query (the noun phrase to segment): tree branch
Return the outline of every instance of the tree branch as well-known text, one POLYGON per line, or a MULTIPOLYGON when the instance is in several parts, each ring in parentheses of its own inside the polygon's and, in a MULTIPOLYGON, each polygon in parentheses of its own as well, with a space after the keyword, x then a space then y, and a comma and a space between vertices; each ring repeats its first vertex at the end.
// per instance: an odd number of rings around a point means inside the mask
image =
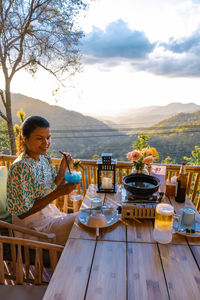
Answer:
POLYGON ((7 122, 8 122, 8 118, 3 114, 1 110, 0 111, 0 117, 1 117, 7 122))
POLYGON ((28 62, 22 65, 15 70, 15 72, 17 72, 21 69, 27 66, 32 62, 30 61, 28 61, 28 62))
POLYGON ((8 19, 7 18, 8 13, 11 7, 14 2, 14 0, 11 0, 9 5, 5 13, 5 17, 4 20, 8 19))
POLYGON ((34 0, 31 1, 29 16, 28 14, 27 18, 28 16, 28 19, 25 26, 20 39, 20 43, 19 54, 15 62, 10 75, 10 78, 11 80, 14 75, 16 71, 16 69, 18 65, 21 61, 23 54, 23 44, 25 36, 27 32, 27 30, 31 22, 31 18, 34 12, 33 6, 34 2, 34 0))
POLYGON ((5 98, 3 92, 4 91, 0 89, 0 94, 2 102, 5 108, 6 108, 6 103, 5 98))
POLYGON ((37 64, 47 71, 54 76, 63 87, 64 87, 63 83, 62 82, 53 71, 45 66, 41 63, 37 61, 37 64))

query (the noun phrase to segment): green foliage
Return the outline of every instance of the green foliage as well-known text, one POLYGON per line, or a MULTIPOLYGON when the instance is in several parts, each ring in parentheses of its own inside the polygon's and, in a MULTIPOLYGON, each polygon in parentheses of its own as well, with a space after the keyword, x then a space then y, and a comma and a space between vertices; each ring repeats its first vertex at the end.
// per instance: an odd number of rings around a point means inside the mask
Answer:
POLYGON ((133 145, 133 149, 139 150, 143 150, 141 149, 145 148, 149 147, 148 142, 148 141, 150 137, 151 136, 143 135, 138 135, 138 139, 135 141, 133 145))
MULTIPOLYGON (((5 81, 5 92, 0 90, 1 97, 5 110, 4 114, 1 110, 1 115, 7 122, 9 132, 10 146, 12 154, 16 153, 15 137, 13 130, 11 99, 11 82, 17 72, 23 69, 29 71, 33 76, 39 68, 44 70, 55 77, 62 86, 70 76, 81 70, 80 66, 79 41, 84 33, 78 28, 78 18, 81 11, 85 10, 88 4, 88 0, 33 0, 29 1, 21 0, 0 0, 0 69, 5 81)), ((22 113, 19 118, 23 118, 22 113)))
POLYGON ((98 160, 101 156, 97 154, 95 154, 92 156, 92 160, 98 160))
POLYGON ((24 120, 26 114, 25 113, 22 108, 17 112, 17 117, 19 118, 21 125, 15 124, 14 126, 15 140, 17 151, 17 155, 18 155, 24 151, 24 149, 22 139, 21 130, 22 124, 24 120))
POLYGON ((22 124, 26 115, 22 108, 17 112, 17 116, 20 120, 21 125, 22 124))
POLYGON ((185 155, 184 159, 187 160, 190 165, 200 165, 200 147, 196 146, 195 146, 193 151, 191 152, 192 156, 193 157, 186 157, 185 155))
POLYGON ((79 39, 83 36, 83 32, 78 27, 78 17, 81 11, 85 10, 89 1, 79 0, 64 0, 60 1, 56 0, 34 0, 30 1, 8 0, 4 0, 1 6, 1 12, 5 22, 2 22, 0 40, 0 45, 1 51, 5 57, 2 57, 2 64, 6 62, 7 68, 14 72, 23 68, 34 75, 39 67, 41 67, 58 78, 64 77, 63 72, 68 71, 72 74, 78 70, 79 61, 78 50, 78 45, 79 39))
POLYGON ((81 167, 84 171, 84 167, 82 165, 80 160, 79 159, 75 159, 73 162, 73 167, 76 171, 80 170, 81 167))
POLYGON ((175 163, 170 156, 167 156, 163 161, 162 159, 161 164, 175 164, 175 163))
POLYGON ((159 157, 161 162, 167 158, 165 157, 171 156, 173 163, 180 164, 183 160, 185 156, 190 158, 191 153, 191 149, 196 146, 196 141, 200 141, 200 111, 192 113, 180 113, 163 121, 158 123, 157 125, 146 130, 150 135, 149 142, 157 149, 159 153, 159 157))
POLYGON ((20 126, 17 124, 15 124, 14 127, 14 132, 16 136, 18 136, 20 132, 20 126))
POLYGON ((9 154, 9 146, 10 148, 9 143, 8 132, 7 125, 5 121, 1 121, 0 124, 0 153, 3 154, 9 154))
MULTIPOLYGON (((19 119, 21 124, 23 123, 25 116, 26 115, 22 108, 17 112, 17 116, 19 119)), ((14 127, 14 132, 17 137, 20 133, 21 127, 21 126, 17 124, 15 124, 14 127)))

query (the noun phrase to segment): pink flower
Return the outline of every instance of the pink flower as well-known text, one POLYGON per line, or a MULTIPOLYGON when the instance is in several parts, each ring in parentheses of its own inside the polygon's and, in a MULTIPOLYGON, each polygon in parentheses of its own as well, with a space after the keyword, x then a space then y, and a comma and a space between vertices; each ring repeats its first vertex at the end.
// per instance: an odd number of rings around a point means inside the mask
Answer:
POLYGON ((143 148, 141 151, 142 155, 149 155, 150 154, 150 150, 147 148, 143 148))
POLYGON ((132 152, 128 152, 130 153, 127 153, 127 157, 130 162, 132 159, 132 152))
POLYGON ((151 156, 148 156, 144 158, 142 162, 143 164, 147 164, 147 165, 153 162, 154 160, 155 159, 151 156))
POLYGON ((136 150, 133 151, 128 153, 127 156, 128 160, 137 162, 141 157, 141 155, 140 151, 136 150))

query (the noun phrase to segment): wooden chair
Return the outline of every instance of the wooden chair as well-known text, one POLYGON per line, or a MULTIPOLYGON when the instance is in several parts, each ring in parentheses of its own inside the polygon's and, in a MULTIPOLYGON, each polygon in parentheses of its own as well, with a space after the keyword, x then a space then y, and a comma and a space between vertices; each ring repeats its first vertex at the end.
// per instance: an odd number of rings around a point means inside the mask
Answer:
POLYGON ((55 234, 48 234, 24 228, 25 227, 17 226, 0 220, 0 227, 4 228, 3 234, 7 231, 8 235, 4 235, 0 235, 0 291, 1 299, 21 299, 42 299, 51 276, 54 271, 60 255, 64 247, 53 243, 55 239, 55 234), (16 231, 26 234, 33 237, 32 239, 18 238, 13 236, 16 231), (45 275, 48 271, 48 280, 45 279, 45 275), (40 241, 34 239, 38 239, 39 237, 40 241))

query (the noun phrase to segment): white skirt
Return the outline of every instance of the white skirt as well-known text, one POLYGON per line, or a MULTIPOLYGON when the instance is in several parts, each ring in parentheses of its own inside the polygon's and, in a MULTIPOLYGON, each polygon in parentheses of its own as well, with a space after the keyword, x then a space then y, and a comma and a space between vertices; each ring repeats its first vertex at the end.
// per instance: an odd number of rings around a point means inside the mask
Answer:
MULTIPOLYGON (((59 209, 53 204, 48 204, 46 207, 36 213, 25 218, 21 219, 16 215, 12 215, 12 222, 13 224, 28 228, 34 230, 47 233, 55 233, 56 237, 56 243, 63 245, 66 241, 73 225, 77 213, 69 214, 64 213, 59 211, 59 209)), ((21 238, 26 238, 31 239, 38 240, 38 238, 25 234, 15 231, 15 236, 21 238)))

